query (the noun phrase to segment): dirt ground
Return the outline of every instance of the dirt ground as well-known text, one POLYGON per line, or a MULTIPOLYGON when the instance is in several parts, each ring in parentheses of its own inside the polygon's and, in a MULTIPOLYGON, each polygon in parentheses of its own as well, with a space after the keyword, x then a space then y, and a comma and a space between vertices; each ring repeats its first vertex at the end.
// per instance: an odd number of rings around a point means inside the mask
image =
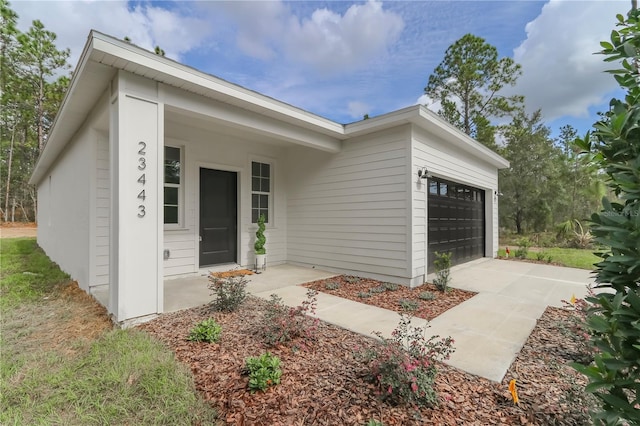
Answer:
POLYGON ((11 222, 7 223, 0 223, 0 238, 7 238, 30 237, 37 237, 37 224, 32 222, 11 222))

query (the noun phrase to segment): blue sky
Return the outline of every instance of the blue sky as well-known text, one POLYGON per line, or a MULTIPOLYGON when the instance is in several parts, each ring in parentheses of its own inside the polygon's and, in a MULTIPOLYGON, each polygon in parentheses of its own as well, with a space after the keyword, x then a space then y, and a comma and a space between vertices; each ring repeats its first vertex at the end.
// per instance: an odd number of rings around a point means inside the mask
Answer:
POLYGON ((549 1, 332 1, 232 1, 160 2, 86 1, 15 1, 11 3, 20 16, 19 27, 26 31, 32 19, 38 19, 58 35, 59 47, 71 49, 74 66, 91 28, 121 38, 128 35, 135 44, 150 49, 159 44, 169 57, 209 73, 342 123, 357 121, 365 114, 374 116, 428 100, 421 96, 429 75, 442 59, 448 46, 468 32, 482 37, 498 48, 500 55, 514 58, 524 69, 517 86, 508 90, 525 96, 529 112, 541 108, 546 122, 555 133, 563 124, 572 124, 583 134, 597 118, 596 112, 605 110, 611 97, 617 94, 615 81, 601 71, 607 68, 600 56, 593 54, 614 27, 616 13, 627 13, 630 1, 553 0, 549 1))

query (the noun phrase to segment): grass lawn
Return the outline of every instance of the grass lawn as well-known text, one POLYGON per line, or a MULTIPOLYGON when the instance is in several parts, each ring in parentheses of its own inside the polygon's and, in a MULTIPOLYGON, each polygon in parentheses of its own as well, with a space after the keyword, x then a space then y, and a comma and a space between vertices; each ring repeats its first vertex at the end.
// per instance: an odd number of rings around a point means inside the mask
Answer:
POLYGON ((34 238, 0 239, 0 301, 2 333, 0 343, 0 424, 33 425, 56 424, 82 425, 89 424, 215 424, 216 413, 196 392, 191 374, 185 366, 177 363, 173 352, 146 333, 135 330, 118 330, 113 328, 103 308, 94 303, 86 303, 87 296, 39 249, 34 238))
MULTIPOLYGON (((530 250, 527 256, 528 259, 539 260, 538 255, 543 256, 543 261, 548 261, 548 257, 551 256, 551 262, 555 264, 559 264, 563 266, 583 269, 594 270, 595 268, 594 263, 599 262, 600 258, 593 254, 595 250, 551 247, 549 248, 544 248, 536 249, 536 251, 530 250)), ((498 256, 505 256, 505 249, 499 249, 498 256)), ((513 257, 517 247, 509 248, 513 257)))

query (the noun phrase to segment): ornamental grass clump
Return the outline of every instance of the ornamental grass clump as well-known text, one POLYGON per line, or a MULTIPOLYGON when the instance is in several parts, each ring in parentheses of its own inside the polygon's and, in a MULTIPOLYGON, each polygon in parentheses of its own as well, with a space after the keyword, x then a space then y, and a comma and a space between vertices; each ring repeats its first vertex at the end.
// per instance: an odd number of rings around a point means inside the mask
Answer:
POLYGON ((380 344, 356 354, 357 358, 364 362, 368 368, 368 377, 376 386, 381 397, 392 404, 406 404, 420 406, 435 406, 437 402, 437 395, 434 385, 437 372, 436 362, 448 359, 453 350, 453 341, 451 337, 442 338, 438 336, 426 337, 424 328, 411 325, 412 317, 401 313, 399 325, 392 333, 391 338, 385 338, 379 333, 375 333, 381 340, 380 344))

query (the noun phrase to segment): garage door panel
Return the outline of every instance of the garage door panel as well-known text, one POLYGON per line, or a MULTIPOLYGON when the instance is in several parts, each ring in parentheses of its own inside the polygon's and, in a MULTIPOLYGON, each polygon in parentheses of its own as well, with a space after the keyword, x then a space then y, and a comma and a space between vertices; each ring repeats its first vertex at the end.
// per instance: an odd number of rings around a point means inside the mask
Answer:
POLYGON ((479 189, 440 179, 431 179, 429 187, 428 204, 428 237, 429 271, 433 272, 434 252, 445 253, 449 251, 452 255, 452 264, 458 264, 484 256, 485 236, 484 191, 479 189))

